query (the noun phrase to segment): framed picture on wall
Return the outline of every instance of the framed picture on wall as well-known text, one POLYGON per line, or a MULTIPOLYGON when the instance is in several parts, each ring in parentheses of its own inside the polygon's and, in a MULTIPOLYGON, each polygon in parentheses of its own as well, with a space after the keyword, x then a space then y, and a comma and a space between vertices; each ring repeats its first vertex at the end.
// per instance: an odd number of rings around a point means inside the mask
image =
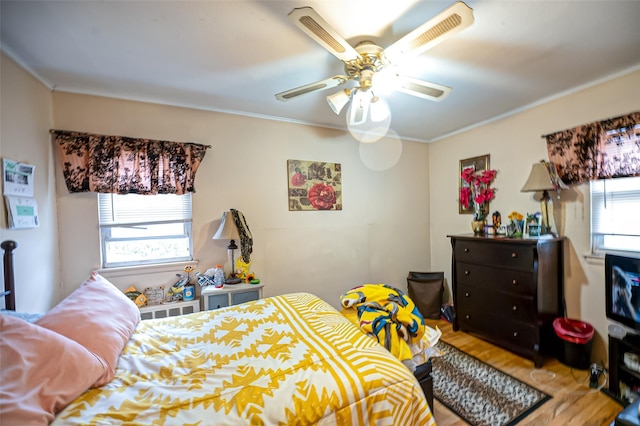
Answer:
POLYGON ((287 160, 288 180, 288 202, 290 211, 337 211, 342 210, 342 173, 341 164, 315 161, 295 160, 287 160))
MULTIPOLYGON (((461 160, 460 159, 459 166, 459 195, 461 189, 469 184, 462 179, 462 172, 467 169, 471 169, 475 172, 480 172, 485 170, 489 170, 490 154, 480 156, 461 160)), ((467 209, 458 200, 459 208, 459 214, 474 214, 472 203, 467 209)))

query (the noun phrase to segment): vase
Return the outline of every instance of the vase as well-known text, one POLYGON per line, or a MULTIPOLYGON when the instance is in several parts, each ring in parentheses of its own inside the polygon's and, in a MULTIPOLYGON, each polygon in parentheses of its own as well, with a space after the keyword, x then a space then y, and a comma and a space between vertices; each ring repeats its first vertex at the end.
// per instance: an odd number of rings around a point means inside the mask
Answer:
POLYGON ((485 220, 473 220, 471 223, 471 227, 475 235, 483 235, 484 233, 485 220))
POLYGON ((512 220, 510 224, 508 226, 507 236, 510 237, 520 238, 523 237, 524 229, 524 220, 512 220))

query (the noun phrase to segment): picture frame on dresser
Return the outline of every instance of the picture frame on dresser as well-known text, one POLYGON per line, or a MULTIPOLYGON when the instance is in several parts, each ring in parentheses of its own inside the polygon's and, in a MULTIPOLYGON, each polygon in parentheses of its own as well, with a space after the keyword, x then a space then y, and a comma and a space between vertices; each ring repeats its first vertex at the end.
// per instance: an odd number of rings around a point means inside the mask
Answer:
MULTIPOLYGON (((462 188, 469 185, 468 183, 463 180, 461 176, 463 171, 470 168, 477 172, 487 170, 489 170, 490 164, 490 154, 489 154, 479 156, 460 160, 459 163, 459 171, 458 175, 459 183, 459 193, 462 188)), ((466 209, 458 200, 459 210, 459 214, 473 214, 474 212, 472 202, 466 209)))
POLYGON ((539 237, 541 234, 540 229, 540 225, 536 224, 527 224, 527 230, 526 234, 530 237, 539 237))

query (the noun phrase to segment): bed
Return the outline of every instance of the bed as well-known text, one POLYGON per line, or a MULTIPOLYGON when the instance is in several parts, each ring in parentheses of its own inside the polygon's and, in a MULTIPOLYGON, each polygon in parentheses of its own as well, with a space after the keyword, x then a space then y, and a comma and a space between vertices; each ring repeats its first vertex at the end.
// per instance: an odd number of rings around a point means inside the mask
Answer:
MULTIPOLYGON (((0 384, 0 423, 5 424, 182 424, 207 425, 211 424, 384 425, 431 425, 435 423, 420 383, 414 374, 387 351, 326 302, 309 293, 297 293, 267 298, 227 308, 162 319, 140 321, 139 309, 130 300, 99 274, 93 273, 78 289, 32 324, 6 312, 2 314, 2 380, 0 384)), ((11 252, 16 245, 3 242, 4 255, 5 307, 16 309, 11 252)))

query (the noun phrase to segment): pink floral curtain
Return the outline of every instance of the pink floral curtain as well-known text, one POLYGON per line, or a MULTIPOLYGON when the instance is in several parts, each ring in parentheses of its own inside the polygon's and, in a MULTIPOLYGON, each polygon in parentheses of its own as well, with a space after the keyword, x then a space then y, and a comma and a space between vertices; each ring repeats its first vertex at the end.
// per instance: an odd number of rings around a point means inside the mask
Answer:
POLYGON ((209 146, 192 143, 184 143, 115 136, 110 136, 68 131, 52 130, 62 165, 63 172, 67 187, 70 192, 92 192, 125 194, 129 193, 144 194, 182 194, 195 191, 194 184, 196 172, 209 146))
POLYGON ((575 128, 554 133, 546 136, 549 158, 557 167, 560 178, 567 184, 574 184, 593 180, 617 177, 640 176, 640 112, 634 112, 630 114, 579 126, 575 128))

